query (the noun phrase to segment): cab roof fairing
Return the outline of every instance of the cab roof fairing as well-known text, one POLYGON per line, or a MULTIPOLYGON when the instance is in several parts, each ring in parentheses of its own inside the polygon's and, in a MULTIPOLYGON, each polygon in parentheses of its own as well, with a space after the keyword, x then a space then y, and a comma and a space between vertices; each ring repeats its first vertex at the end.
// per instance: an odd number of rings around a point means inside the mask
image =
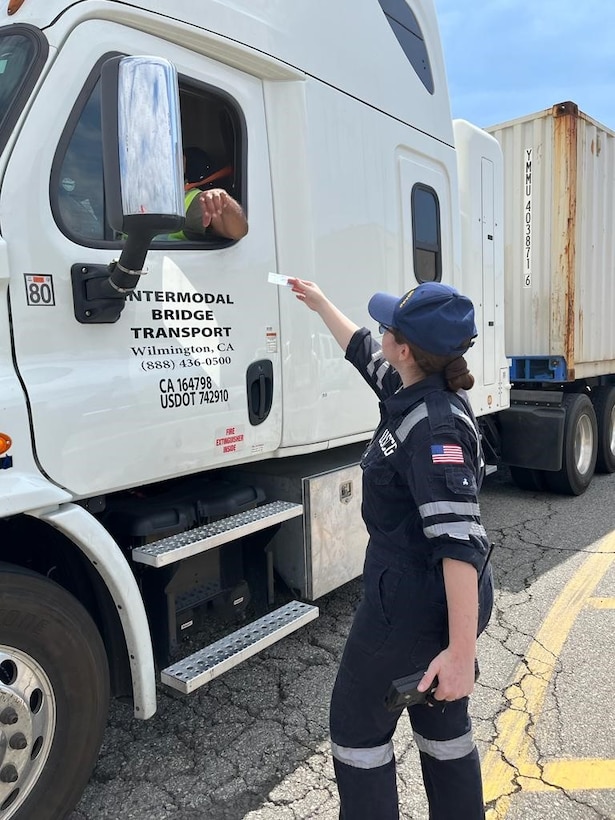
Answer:
MULTIPOLYGON (((229 49, 246 47, 274 58, 342 91, 452 146, 453 134, 447 82, 434 0, 410 0, 408 5, 415 17, 426 44, 435 91, 431 95, 419 78, 398 41, 378 0, 355 0, 350 4, 328 0, 271 0, 175 0, 171 16, 167 0, 142 0, 138 5, 120 0, 26 0, 14 14, 8 15, 10 0, 0 0, 0 21, 5 16, 7 23, 28 23, 44 30, 70 11, 73 25, 80 19, 96 18, 135 21, 143 12, 158 17, 160 36, 181 43, 183 26, 190 25, 229 40, 229 49), (173 21, 183 24, 173 31, 173 21)), ((155 33, 158 27, 150 18, 146 30, 155 33)))

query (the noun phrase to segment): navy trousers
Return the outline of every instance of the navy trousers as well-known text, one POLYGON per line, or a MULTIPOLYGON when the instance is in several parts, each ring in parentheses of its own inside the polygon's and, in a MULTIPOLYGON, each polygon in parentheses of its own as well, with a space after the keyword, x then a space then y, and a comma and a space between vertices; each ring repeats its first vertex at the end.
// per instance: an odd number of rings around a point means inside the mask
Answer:
MULTIPOLYGON (((368 549, 364 573, 364 597, 356 613, 341 661, 331 700, 330 725, 334 765, 340 800, 340 820, 398 820, 399 812, 392 738, 402 710, 391 712, 385 708, 384 700, 392 680, 426 668, 431 661, 448 643, 447 607, 441 567, 429 568, 416 565, 401 565, 368 549)), ((467 698, 447 703, 444 709, 422 705, 411 706, 408 711, 420 758, 423 780, 429 804, 429 820, 481 820, 485 818, 479 756, 474 743, 467 698)), ((489 619, 493 602, 493 589, 490 568, 486 568, 479 590, 479 632, 483 630, 489 619)))

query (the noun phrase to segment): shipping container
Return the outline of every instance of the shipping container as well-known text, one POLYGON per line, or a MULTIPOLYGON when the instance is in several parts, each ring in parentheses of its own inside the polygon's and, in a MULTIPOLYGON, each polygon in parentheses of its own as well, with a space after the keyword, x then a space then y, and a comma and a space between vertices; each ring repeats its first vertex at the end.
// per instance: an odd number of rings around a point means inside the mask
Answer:
POLYGON ((511 406, 497 418, 503 461, 511 465, 513 477, 523 488, 579 493, 586 489, 595 471, 615 472, 615 326, 611 318, 615 298, 615 279, 612 274, 615 258, 615 132, 581 112, 573 102, 562 102, 544 111, 488 128, 501 146, 503 157, 504 227, 505 351, 510 360, 511 406))
POLYGON ((615 133, 578 110, 574 103, 564 102, 544 111, 487 129, 501 143, 504 159, 504 223, 506 352, 513 360, 513 374, 519 379, 552 376, 566 382, 615 372, 615 324, 612 320, 612 307, 615 302, 615 244, 613 240, 615 213, 615 133))

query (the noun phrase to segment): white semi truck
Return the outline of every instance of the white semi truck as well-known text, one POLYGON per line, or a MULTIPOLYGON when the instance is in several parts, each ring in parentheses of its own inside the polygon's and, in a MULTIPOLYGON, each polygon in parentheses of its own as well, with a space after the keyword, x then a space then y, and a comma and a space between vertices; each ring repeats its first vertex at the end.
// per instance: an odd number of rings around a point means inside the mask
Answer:
MULTIPOLYGON (((316 0, 280 4, 241 0, 178 0, 172 7, 157 0, 1 0, 0 5, 0 820, 60 820, 75 806, 98 755, 110 696, 130 696, 137 719, 155 714, 157 682, 188 693, 318 616, 314 601, 360 574, 366 539, 360 516, 360 455, 377 422, 377 402, 348 365, 317 317, 298 305, 289 289, 270 283, 269 273, 315 280, 354 321, 365 322, 368 297, 376 290, 403 293, 421 281, 444 279, 469 295, 476 305, 479 342, 471 351, 474 410, 480 419, 487 456, 494 467, 521 411, 510 407, 509 365, 504 345, 503 157, 497 139, 461 120, 453 123, 433 0, 356 0, 353 4, 316 0), (249 233, 237 243, 212 235, 198 241, 169 238, 183 221, 182 145, 205 149, 213 166, 233 168, 228 188, 248 213, 249 233), (185 635, 193 644, 204 631, 214 639, 185 658, 185 635)), ((561 470, 563 445, 557 462, 519 467, 561 470)))

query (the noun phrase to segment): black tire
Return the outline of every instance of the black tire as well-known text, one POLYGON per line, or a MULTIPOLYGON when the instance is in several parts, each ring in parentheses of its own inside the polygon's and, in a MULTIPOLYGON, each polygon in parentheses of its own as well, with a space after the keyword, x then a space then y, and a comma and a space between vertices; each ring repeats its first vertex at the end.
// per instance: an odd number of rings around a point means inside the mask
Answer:
POLYGON ((5 738, 5 754, 0 756, 0 820, 64 820, 77 803, 96 763, 106 724, 109 701, 109 673, 105 649, 95 624, 83 606, 61 587, 44 577, 1 566, 0 571, 0 739, 5 738))
POLYGON ((544 491, 546 486, 545 480, 544 471, 528 468, 524 468, 513 466, 509 466, 511 477, 514 483, 519 489, 527 491, 540 492, 544 491))
POLYGON ((596 467, 596 472, 609 474, 615 472, 615 386, 597 387, 592 392, 592 399, 597 419, 598 439, 596 467))
POLYGON ((580 495, 588 488, 595 471, 598 437, 596 416, 592 402, 586 394, 568 394, 564 396, 563 406, 566 411, 562 458, 562 468, 556 472, 545 472, 545 478, 548 488, 555 493, 574 495, 580 495))

